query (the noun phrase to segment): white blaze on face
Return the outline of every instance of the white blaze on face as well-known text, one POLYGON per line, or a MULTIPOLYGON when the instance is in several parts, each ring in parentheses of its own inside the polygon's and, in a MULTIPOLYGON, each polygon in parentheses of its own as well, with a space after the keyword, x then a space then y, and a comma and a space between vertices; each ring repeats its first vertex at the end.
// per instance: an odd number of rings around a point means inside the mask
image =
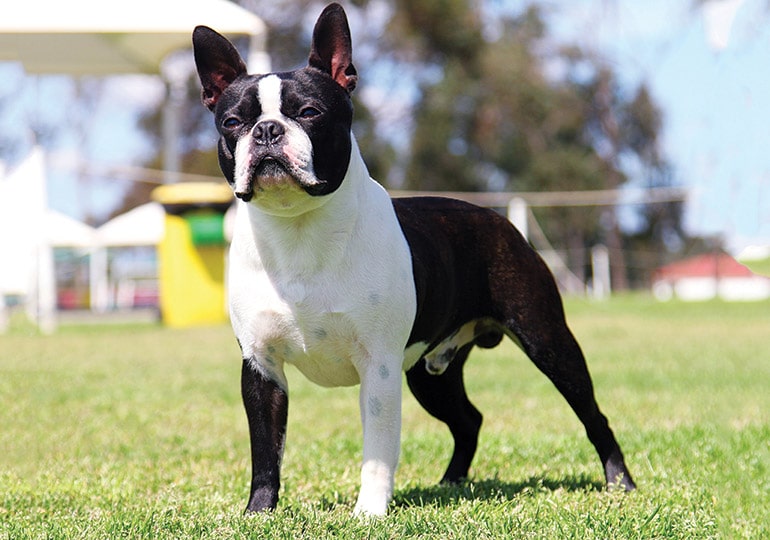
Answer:
POLYGON ((268 118, 279 119, 282 117, 281 110, 281 80, 275 75, 270 75, 261 79, 258 84, 258 92, 262 113, 260 121, 268 118))
MULTIPOLYGON (((280 110, 280 99, 281 81, 276 75, 270 75, 260 80, 258 84, 258 94, 262 112, 255 125, 267 119, 282 122, 282 116, 280 110)), ((250 132, 237 141, 235 153, 235 192, 245 193, 250 190, 252 180, 251 176, 252 164, 251 142, 254 127, 250 132)))

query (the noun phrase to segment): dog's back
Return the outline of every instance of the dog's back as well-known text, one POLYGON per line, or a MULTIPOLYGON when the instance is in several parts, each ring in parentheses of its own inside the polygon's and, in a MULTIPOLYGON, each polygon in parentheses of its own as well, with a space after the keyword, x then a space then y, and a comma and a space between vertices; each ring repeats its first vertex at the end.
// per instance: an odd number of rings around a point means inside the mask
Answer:
POLYGON ((417 314, 409 344, 420 341, 432 344, 469 321, 485 318, 506 322, 512 311, 524 311, 533 304, 544 304, 556 307, 561 306, 557 288, 543 261, 522 236, 504 217, 493 210, 479 207, 459 200, 437 197, 393 198, 394 208, 412 253, 414 276, 417 295, 417 314))

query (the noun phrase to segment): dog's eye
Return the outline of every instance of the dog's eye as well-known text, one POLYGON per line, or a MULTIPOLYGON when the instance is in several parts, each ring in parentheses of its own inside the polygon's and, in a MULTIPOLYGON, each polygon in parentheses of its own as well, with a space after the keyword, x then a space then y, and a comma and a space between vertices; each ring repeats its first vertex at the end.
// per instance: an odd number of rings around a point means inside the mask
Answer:
POLYGON ((321 114, 321 112, 317 109, 313 107, 305 107, 300 111, 299 116, 301 118, 312 118, 321 114))
POLYGON ((234 117, 230 117, 226 119, 225 119, 222 125, 223 125, 224 128, 232 129, 238 127, 241 123, 239 119, 234 117))

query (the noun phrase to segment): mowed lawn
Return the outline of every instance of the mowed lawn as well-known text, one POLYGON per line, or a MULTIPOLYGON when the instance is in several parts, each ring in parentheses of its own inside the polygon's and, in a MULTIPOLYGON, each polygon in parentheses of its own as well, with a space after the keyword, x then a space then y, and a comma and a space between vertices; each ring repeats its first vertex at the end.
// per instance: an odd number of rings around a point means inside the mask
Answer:
POLYGON ((312 385, 290 368, 289 428, 280 505, 273 514, 242 517, 249 482, 248 435, 239 393, 240 362, 238 348, 228 326, 173 331, 154 325, 114 326, 66 326, 53 336, 40 336, 18 325, 0 339, 0 539, 47 538, 603 538, 770 538, 770 303, 659 304, 642 296, 602 302, 567 300, 568 319, 586 354, 600 404, 620 442, 639 489, 631 495, 603 490, 601 465, 575 416, 550 384, 512 344, 473 353, 465 372, 471 398, 486 417, 470 483, 454 487, 436 486, 452 451, 446 428, 423 412, 405 388, 401 461, 390 515, 377 521, 351 517, 357 491, 361 448, 357 388, 323 389, 312 385))

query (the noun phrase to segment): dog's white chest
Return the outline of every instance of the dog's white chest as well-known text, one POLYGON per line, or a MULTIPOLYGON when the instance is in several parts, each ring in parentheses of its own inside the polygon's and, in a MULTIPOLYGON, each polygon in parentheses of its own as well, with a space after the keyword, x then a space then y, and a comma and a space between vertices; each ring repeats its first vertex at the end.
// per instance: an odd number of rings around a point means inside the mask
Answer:
MULTIPOLYGON (((236 335, 246 356, 273 379, 284 383, 283 366, 288 363, 296 366, 308 379, 321 386, 351 386, 359 383, 359 373, 354 365, 368 354, 358 334, 357 326, 345 312, 335 310, 316 292, 324 286, 319 283, 289 283, 276 287, 264 271, 242 273, 242 269, 231 267, 231 315, 236 335)), ((238 263, 235 255, 233 265, 238 263)))
MULTIPOLYGON (((312 226, 299 231, 295 229, 266 229, 265 223, 254 223, 254 210, 245 206, 239 209, 230 257, 230 308, 233 327, 245 356, 272 379, 286 386, 283 365, 292 363, 311 381, 324 386, 346 386, 358 384, 363 370, 370 368, 396 374, 403 368, 403 353, 415 313, 415 296, 410 253, 386 193, 378 187, 370 196, 366 220, 357 220, 354 228, 339 219, 343 209, 328 208, 329 221, 314 221, 312 226)), ((336 193, 348 209, 357 202, 340 198, 345 193, 336 193)))

